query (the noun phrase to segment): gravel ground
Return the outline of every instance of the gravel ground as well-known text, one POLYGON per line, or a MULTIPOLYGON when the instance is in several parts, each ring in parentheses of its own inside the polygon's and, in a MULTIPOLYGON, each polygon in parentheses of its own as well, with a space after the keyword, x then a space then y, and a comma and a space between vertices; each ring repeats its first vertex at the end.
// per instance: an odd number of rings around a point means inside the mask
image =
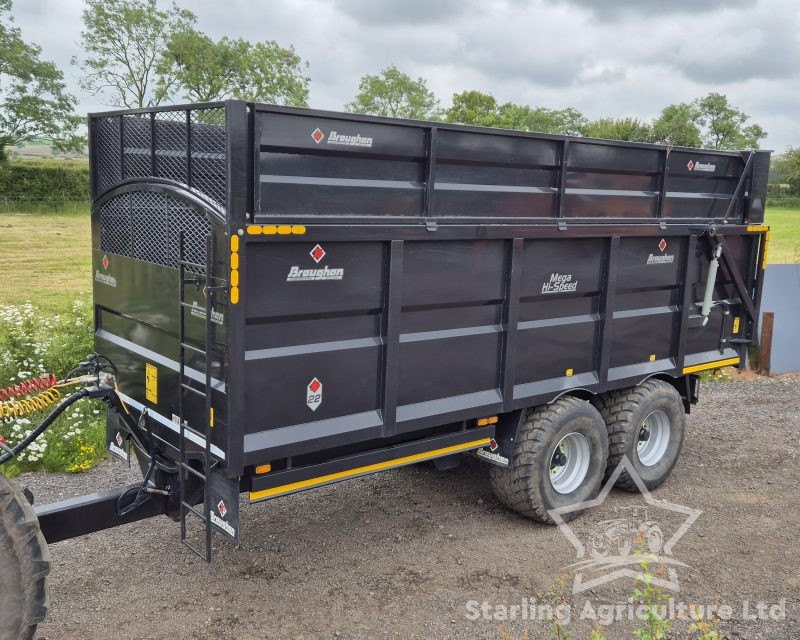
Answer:
MULTIPOLYGON (((575 548, 557 528, 536 525, 507 511, 494 499, 483 464, 467 457, 459 468, 441 473, 431 465, 421 465, 359 479, 253 506, 242 506, 242 546, 238 550, 220 541, 213 566, 205 566, 180 546, 178 525, 163 517, 52 545, 51 612, 39 635, 50 640, 124 638, 128 639, 399 638, 545 638, 549 624, 542 621, 525 621, 469 620, 468 601, 515 605, 525 598, 545 598, 554 588, 573 609, 568 629, 574 638, 585 638, 593 622, 580 616, 588 602, 598 614, 603 604, 624 604, 634 585, 629 577, 571 596, 575 548)), ((789 639, 800 638, 800 549, 796 532, 800 511, 800 379, 759 379, 704 385, 700 404, 692 412, 684 452, 669 481, 653 494, 657 498, 704 511, 673 549, 680 590, 672 595, 677 602, 732 605, 734 618, 721 627, 728 638, 789 639), (757 603, 778 604, 785 602, 783 621, 743 620, 744 601, 754 615, 757 603)), ((139 480, 123 464, 109 463, 81 476, 37 475, 23 479, 42 503, 139 480)), ((578 538, 587 541, 601 521, 614 517, 615 509, 645 505, 641 495, 612 491, 604 503, 571 523, 578 538)), ((608 638, 631 637, 632 622, 618 621, 602 630, 608 638)), ((670 518, 651 505, 649 517, 667 528, 670 518)), ((674 637, 687 637, 686 623, 676 623, 674 637)))

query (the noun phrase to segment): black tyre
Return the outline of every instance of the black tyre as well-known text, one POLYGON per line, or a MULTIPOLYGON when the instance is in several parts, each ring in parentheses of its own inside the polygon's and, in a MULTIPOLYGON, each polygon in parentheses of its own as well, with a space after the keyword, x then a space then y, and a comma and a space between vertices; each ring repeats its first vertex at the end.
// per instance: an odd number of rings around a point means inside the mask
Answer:
MULTIPOLYGON (((665 481, 677 462, 684 441, 686 419, 682 398, 675 388, 665 381, 652 379, 638 386, 608 393, 596 398, 595 403, 607 425, 609 440, 609 453, 606 479, 611 475, 625 456, 630 460, 635 471, 648 489, 655 489, 665 481)), ((633 492, 638 491, 636 483, 627 471, 623 471, 616 483, 616 487, 633 492)))
POLYGON ((41 532, 37 517, 24 495, 4 476, 0 473, 0 640, 30 640, 35 636, 37 624, 44 620, 48 607, 47 577, 50 571, 50 558, 47 544, 41 532))
MULTIPOLYGON (((527 417, 516 438, 511 468, 491 467, 490 476, 495 493, 503 504, 522 515, 547 524, 555 524, 548 511, 593 499, 599 492, 607 462, 608 444, 605 426, 599 413, 590 403, 571 397, 564 397, 551 404, 529 410, 527 417)), ((561 515, 565 521, 573 518, 581 512, 575 511, 561 515)))

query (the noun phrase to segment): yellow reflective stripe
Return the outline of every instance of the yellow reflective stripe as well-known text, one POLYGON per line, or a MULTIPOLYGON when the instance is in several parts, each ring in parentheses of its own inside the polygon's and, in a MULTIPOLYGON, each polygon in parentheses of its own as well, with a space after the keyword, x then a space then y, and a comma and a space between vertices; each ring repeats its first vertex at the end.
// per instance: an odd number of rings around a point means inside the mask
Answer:
POLYGON ((769 231, 770 227, 766 225, 751 225, 747 226, 747 231, 750 232, 764 232, 769 231))
POLYGON ((770 238, 770 232, 771 231, 767 230, 764 237, 763 244, 762 261, 761 268, 763 271, 766 267, 767 263, 769 244, 770 238))
POLYGON ((683 370, 683 374, 695 373, 700 371, 738 364, 740 361, 739 357, 732 358, 686 367, 683 370))
POLYGON ((448 454, 480 447, 490 443, 491 438, 485 438, 478 440, 443 448, 360 467, 331 474, 255 492, 250 492, 249 497, 251 501, 274 496, 310 487, 375 471, 383 470, 448 454))

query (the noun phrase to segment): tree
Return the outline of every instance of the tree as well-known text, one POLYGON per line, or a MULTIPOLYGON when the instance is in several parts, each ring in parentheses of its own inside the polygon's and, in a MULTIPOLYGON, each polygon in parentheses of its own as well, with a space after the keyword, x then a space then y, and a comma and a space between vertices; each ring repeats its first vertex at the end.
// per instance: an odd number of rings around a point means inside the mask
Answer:
POLYGON ((428 89, 426 81, 422 78, 413 79, 393 65, 384 69, 377 75, 364 75, 359 82, 359 90, 353 101, 345 105, 345 110, 352 113, 415 119, 432 119, 438 116, 438 101, 432 91, 428 89))
POLYGON ((66 90, 62 73, 53 63, 40 59, 41 47, 23 41, 19 28, 13 26, 13 19, 10 15, 12 0, 0 0, 0 159, 5 159, 5 148, 34 138, 46 140, 61 150, 79 150, 85 143, 85 139, 75 133, 83 119, 72 114, 77 102, 66 90))
POLYGON ((729 149, 758 148, 760 140, 766 137, 766 132, 757 124, 745 126, 750 117, 729 104, 726 96, 718 93, 710 93, 706 96, 698 99, 695 104, 700 113, 699 121, 704 127, 702 142, 704 146, 716 149, 729 149))
POLYGON ((800 194, 800 149, 790 148, 787 151, 775 157, 772 162, 772 173, 774 173, 777 180, 782 184, 788 185, 788 190, 793 194, 800 194))
POLYGON ((651 130, 651 138, 653 142, 661 143, 675 146, 698 147, 702 146, 701 133, 699 123, 701 116, 700 110, 696 104, 679 103, 665 107, 658 118, 654 120, 651 130))
POLYGON ((233 42, 236 68, 232 74, 231 96, 238 99, 296 106, 307 106, 310 78, 304 74, 308 67, 308 63, 303 61, 295 52, 293 47, 283 48, 273 41, 258 42, 254 44, 240 39, 233 42))
POLYGON ((209 102, 221 99, 229 92, 229 72, 233 66, 233 53, 228 40, 224 38, 218 42, 214 42, 209 36, 190 28, 173 34, 158 65, 159 84, 158 93, 168 92, 167 84, 171 82, 184 91, 186 100, 201 102, 209 102))
POLYGON ((307 107, 309 79, 304 73, 308 65, 290 48, 286 49, 271 40, 254 44, 242 39, 232 40, 225 37, 216 42, 204 34, 192 29, 186 29, 173 35, 159 64, 158 71, 163 83, 173 77, 177 88, 182 89, 189 100, 204 102, 213 101, 231 97, 239 99, 307 107))
POLYGON ((500 113, 500 108, 496 100, 492 95, 474 90, 453 94, 452 104, 445 112, 445 122, 477 126, 496 127, 501 126, 503 119, 500 113))
POLYGON ((500 107, 500 121, 503 128, 542 133, 578 136, 586 123, 586 119, 581 112, 573 108, 568 108, 561 110, 557 110, 540 107, 533 107, 508 103, 500 107))
POLYGON ((161 57, 175 33, 185 31, 195 23, 196 17, 188 10, 179 9, 174 3, 166 10, 159 10, 155 0, 87 0, 82 16, 84 28, 81 33, 81 44, 85 54, 84 59, 72 58, 83 74, 80 84, 83 89, 95 95, 103 95, 110 105, 133 108, 158 105, 172 93, 175 82, 170 65, 161 65, 161 57))
POLYGON ((582 129, 582 134, 588 137, 637 142, 649 142, 651 135, 651 130, 650 125, 636 118, 629 117, 621 119, 605 118, 587 123, 582 129))

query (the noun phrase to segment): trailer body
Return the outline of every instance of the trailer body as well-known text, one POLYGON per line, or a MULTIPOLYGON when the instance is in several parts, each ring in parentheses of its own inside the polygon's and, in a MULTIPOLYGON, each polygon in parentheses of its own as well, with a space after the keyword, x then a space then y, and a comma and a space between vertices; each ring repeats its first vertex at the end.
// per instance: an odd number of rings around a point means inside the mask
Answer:
MULTIPOLYGON (((696 396, 696 372, 746 360, 763 282, 766 236, 763 221, 769 153, 689 149, 380 118, 230 101, 221 103, 103 113, 90 116, 93 274, 97 348, 120 368, 119 394, 137 420, 144 410, 148 434, 174 460, 182 446, 210 453, 215 472, 259 500, 414 461, 481 448, 512 432, 522 410, 571 394, 584 398, 658 377, 673 382, 689 404, 696 396), (723 251, 708 318, 700 314, 711 256, 717 245, 723 251)), ((111 417, 110 439, 126 425, 111 417)))

